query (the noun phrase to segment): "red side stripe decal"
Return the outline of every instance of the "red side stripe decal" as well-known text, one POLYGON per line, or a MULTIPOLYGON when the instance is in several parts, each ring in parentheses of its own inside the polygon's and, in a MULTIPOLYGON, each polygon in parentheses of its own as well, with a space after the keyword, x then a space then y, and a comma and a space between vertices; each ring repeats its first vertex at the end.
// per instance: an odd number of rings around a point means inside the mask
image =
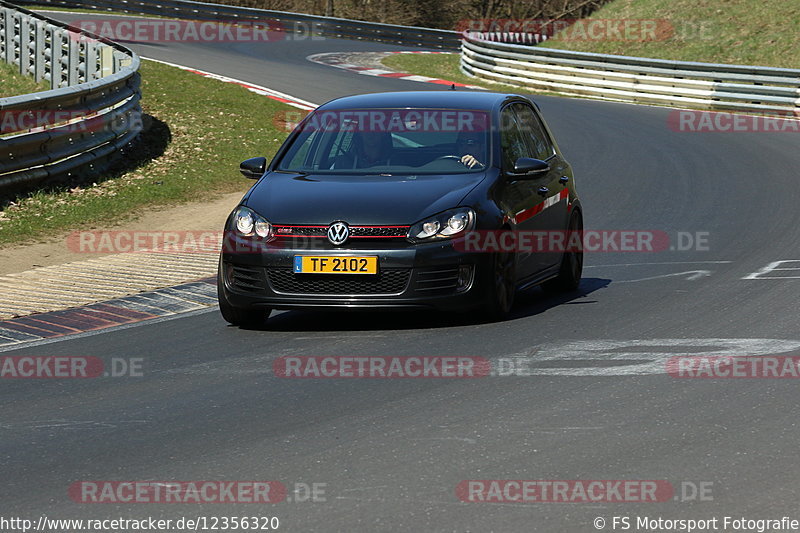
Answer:
POLYGON ((514 216, 513 220, 518 224, 523 222, 542 212, 543 210, 556 204, 562 200, 568 198, 569 192, 566 187, 559 192, 559 194, 548 198, 547 199, 531 208, 520 211, 514 216))

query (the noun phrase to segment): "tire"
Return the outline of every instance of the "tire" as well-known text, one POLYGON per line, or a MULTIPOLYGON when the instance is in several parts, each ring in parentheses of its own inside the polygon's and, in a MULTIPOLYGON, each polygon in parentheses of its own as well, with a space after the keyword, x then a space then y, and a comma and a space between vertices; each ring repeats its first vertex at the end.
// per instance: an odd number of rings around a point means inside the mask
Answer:
POLYGON ((231 306, 226 299, 222 288, 223 282, 221 275, 218 275, 217 284, 218 305, 223 319, 234 326, 249 328, 257 328, 263 326, 271 313, 271 309, 267 308, 251 309, 244 309, 231 306))
POLYGON ((490 321, 498 321, 504 319, 509 313, 513 305, 516 289, 516 255, 512 252, 498 252, 493 255, 491 267, 486 278, 489 288, 486 302, 482 310, 485 318, 490 321))
MULTIPOLYGON (((578 287, 582 276, 583 260, 583 250, 576 251, 565 251, 563 255, 558 275, 554 278, 543 283, 542 287, 545 291, 553 293, 575 291, 578 287)), ((583 226, 582 217, 579 211, 573 211, 569 223, 566 242, 569 243, 573 233, 583 231, 583 226)))

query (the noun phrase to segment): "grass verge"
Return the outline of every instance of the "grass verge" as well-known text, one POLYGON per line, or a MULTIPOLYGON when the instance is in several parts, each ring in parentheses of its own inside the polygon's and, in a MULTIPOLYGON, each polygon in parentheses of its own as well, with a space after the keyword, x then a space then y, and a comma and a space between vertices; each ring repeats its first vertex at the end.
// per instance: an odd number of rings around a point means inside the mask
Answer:
POLYGON ((0 61, 0 98, 14 96, 43 91, 51 89, 49 83, 45 81, 38 83, 32 77, 19 74, 18 67, 4 62, 0 61))
MULTIPOLYGON (((585 20, 602 19, 620 21, 655 20, 659 29, 656 39, 642 40, 580 39, 577 33, 574 39, 563 40, 556 38, 545 42, 542 46, 569 50, 687 61, 756 65, 800 69, 800 2, 783 0, 704 0, 616 0, 600 8, 585 20)), ((641 37, 636 31, 632 36, 641 37)))
POLYGON ((141 69, 143 98, 142 106, 150 127, 129 170, 92 183, 39 191, 5 204, 0 214, 0 246, 40 241, 71 230, 104 227, 130 219, 142 208, 174 205, 190 201, 209 200, 222 193, 246 190, 253 182, 240 177, 237 163, 251 156, 272 156, 287 133, 275 126, 275 117, 293 108, 256 94, 236 85, 224 83, 155 62, 143 61, 141 69))

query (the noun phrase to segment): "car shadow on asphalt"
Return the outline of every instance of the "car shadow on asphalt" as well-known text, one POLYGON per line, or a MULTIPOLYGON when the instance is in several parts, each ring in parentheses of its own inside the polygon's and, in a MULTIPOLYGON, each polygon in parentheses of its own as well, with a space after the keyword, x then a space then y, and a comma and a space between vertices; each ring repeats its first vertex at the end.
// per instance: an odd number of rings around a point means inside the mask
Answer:
MULTIPOLYGON (((489 324, 477 317, 477 313, 452 313, 420 310, 404 311, 347 310, 345 311, 291 311, 273 314, 262 328, 256 328, 267 331, 300 332, 361 331, 398 330, 448 328, 489 324)), ((597 290, 605 288, 611 283, 611 279, 599 278, 583 278, 577 290, 558 294, 548 294, 538 287, 517 293, 512 311, 505 321, 515 320, 537 315, 557 306, 596 303, 597 299, 588 297, 597 290)))

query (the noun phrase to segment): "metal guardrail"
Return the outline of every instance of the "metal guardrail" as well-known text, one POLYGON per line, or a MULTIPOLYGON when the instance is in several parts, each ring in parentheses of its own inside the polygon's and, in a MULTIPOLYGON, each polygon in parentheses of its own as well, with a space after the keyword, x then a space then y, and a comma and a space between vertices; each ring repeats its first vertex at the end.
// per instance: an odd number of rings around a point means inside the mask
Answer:
POLYGON ((0 0, 0 59, 19 68, 20 73, 51 82, 51 90, 0 99, 0 190, 33 184, 46 179, 68 176, 87 171, 97 172, 120 154, 120 150, 133 141, 141 130, 139 57, 125 47, 82 31, 75 31, 64 24, 0 0))
POLYGON ((455 31, 409 26, 403 26, 347 19, 225 5, 182 0, 28 0, 24 3, 34 5, 86 9, 99 12, 112 11, 136 14, 156 15, 181 19, 221 21, 230 22, 240 20, 252 21, 268 19, 275 22, 287 32, 328 37, 385 42, 414 46, 445 49, 454 51, 459 49, 461 34, 455 31))
POLYGON ((492 81, 559 93, 620 101, 680 107, 785 114, 800 113, 800 70, 750 66, 672 61, 569 51, 489 41, 473 35, 465 35, 462 46, 461 68, 466 74, 492 81))
MULTIPOLYGON (((662 60, 558 50, 495 41, 484 36, 464 34, 453 31, 395 25, 180 0, 28 0, 29 4, 85 9, 97 12, 112 11, 206 21, 271 21, 289 33, 377 41, 461 51, 461 68, 466 74, 493 81, 559 93, 628 102, 707 109, 796 114, 800 109, 800 70, 662 60)), ((6 3, 0 0, 0 59, 19 66, 20 72, 51 81, 52 91, 0 100, 0 112, 33 109, 83 112, 81 123, 87 126, 76 134, 74 123, 0 139, 0 187, 43 179, 49 176, 74 172, 84 166, 95 167, 131 141, 141 129, 139 105, 139 58, 125 47, 6 3)))

